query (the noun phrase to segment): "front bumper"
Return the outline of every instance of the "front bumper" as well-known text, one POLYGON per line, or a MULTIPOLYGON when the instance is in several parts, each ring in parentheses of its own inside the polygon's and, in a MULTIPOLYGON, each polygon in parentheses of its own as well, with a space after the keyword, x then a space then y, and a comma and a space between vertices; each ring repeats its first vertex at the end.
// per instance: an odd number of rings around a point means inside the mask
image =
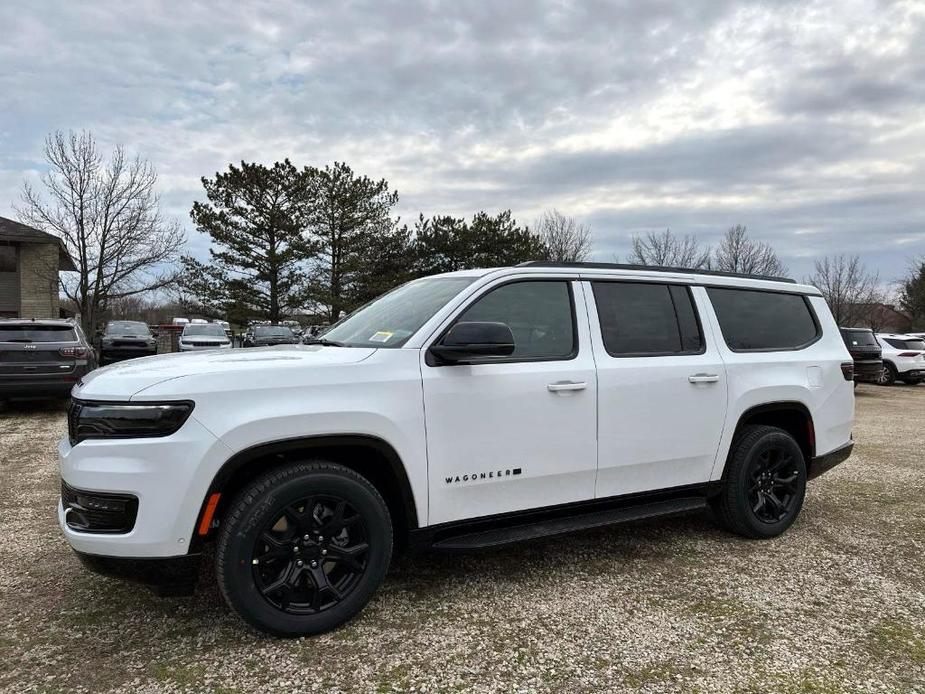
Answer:
POLYGON ((148 347, 144 345, 139 347, 116 347, 102 348, 100 352, 101 358, 108 362, 156 355, 157 351, 156 346, 148 347))
POLYGON ((66 539, 75 551, 94 555, 141 558, 163 558, 187 554, 199 514, 208 489, 217 471, 232 452, 194 418, 190 417, 176 433, 165 437, 130 439, 89 439, 72 446, 66 438, 60 442, 58 451, 61 477, 64 484, 89 496, 135 497, 138 511, 129 532, 87 532, 72 527, 66 522, 64 505, 58 504, 59 524, 66 539))
POLYGON ((813 479, 827 472, 846 460, 850 457, 854 444, 852 440, 846 444, 828 453, 814 457, 810 462, 808 473, 808 479, 813 479))
POLYGON ((184 344, 179 344, 179 351, 195 351, 218 350, 230 349, 233 346, 229 343, 222 345, 206 345, 184 344))
POLYGON ((201 555, 193 554, 163 558, 126 558, 91 554, 75 550, 75 553, 86 568, 95 573, 148 586, 158 595, 163 597, 189 595, 194 591, 198 579, 201 555))

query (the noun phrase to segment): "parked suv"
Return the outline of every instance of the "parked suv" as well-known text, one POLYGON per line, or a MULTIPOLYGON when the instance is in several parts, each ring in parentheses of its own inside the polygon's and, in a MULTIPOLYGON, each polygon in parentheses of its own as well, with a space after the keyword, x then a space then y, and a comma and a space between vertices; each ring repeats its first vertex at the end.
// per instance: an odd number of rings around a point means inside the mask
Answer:
POLYGON ((75 383, 97 365, 94 352, 81 329, 77 324, 69 320, 47 319, 1 319, 0 324, 0 400, 67 397, 75 383))
POLYGON ((711 507, 725 528, 757 540, 777 536, 795 522, 809 481, 846 459, 852 450, 853 397, 850 356, 820 292, 785 280, 678 271, 636 270, 617 265, 533 263, 518 267, 457 272, 411 281, 337 322, 316 344, 224 353, 153 357, 137 368, 130 362, 91 375, 74 389, 68 437, 59 444, 62 490, 59 518, 65 537, 89 568, 155 585, 163 595, 191 591, 204 545, 214 541, 218 587, 231 607, 251 626, 283 637, 319 633, 341 624, 362 609, 383 580, 395 547, 472 550, 626 521, 711 507))
POLYGON ((875 337, 882 348, 883 368, 880 383, 884 385, 893 385, 897 379, 911 385, 917 384, 925 379, 925 340, 916 336, 899 334, 885 334, 878 333, 875 337))
POLYGON ((145 323, 137 321, 118 321, 109 321, 101 337, 100 344, 100 364, 105 364, 124 359, 153 355, 157 353, 156 341, 145 323))
POLYGON ((202 350, 231 349, 232 343, 221 323, 191 323, 185 326, 179 338, 178 344, 180 352, 202 350))
POLYGON ((845 344, 853 360, 854 382, 880 383, 883 372, 883 362, 881 356, 881 347, 870 328, 841 328, 840 331, 845 344))
POLYGON ((246 333, 243 344, 244 347, 261 347, 288 344, 299 344, 299 339, 288 326, 282 325, 255 325, 253 330, 246 333))

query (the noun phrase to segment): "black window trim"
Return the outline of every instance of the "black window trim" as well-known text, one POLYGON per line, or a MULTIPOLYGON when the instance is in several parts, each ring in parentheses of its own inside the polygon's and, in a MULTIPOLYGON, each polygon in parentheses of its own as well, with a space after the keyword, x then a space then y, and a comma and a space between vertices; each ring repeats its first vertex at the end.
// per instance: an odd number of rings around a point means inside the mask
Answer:
POLYGON ((706 353, 706 337, 699 310, 692 289, 696 285, 679 282, 667 282, 663 281, 631 278, 585 278, 589 283, 594 301, 594 309, 596 313, 601 342, 605 350, 610 357, 619 359, 628 358, 686 356, 702 355, 706 353), (672 286, 686 289, 694 314, 701 340, 701 346, 699 350, 687 350, 664 352, 637 352, 615 353, 608 349, 604 340, 603 329, 594 288, 595 283, 649 284, 668 287, 668 294, 671 301, 676 321, 680 343, 683 347, 684 340, 681 331, 681 325, 675 300, 670 290, 672 286))
POLYGON ((522 276, 503 281, 485 288, 465 303, 461 308, 457 310, 444 329, 440 331, 437 337, 429 343, 425 349, 425 362, 428 366, 435 367, 468 366, 491 364, 505 364, 562 361, 570 361, 576 359, 580 351, 577 315, 573 283, 580 280, 575 277, 536 277, 522 276), (476 303, 493 291, 508 285, 526 282, 559 282, 565 284, 568 292, 572 321, 573 348, 571 353, 564 356, 542 357, 489 357, 467 360, 466 364, 445 364, 437 361, 430 353, 430 347, 440 342, 463 314, 476 303))
POLYGON ((705 287, 708 299, 716 317, 717 324, 723 339, 723 343, 732 353, 758 353, 781 352, 791 352, 804 350, 821 340, 823 333, 822 328, 808 295, 797 292, 791 292, 776 290, 767 290, 759 288, 722 285, 711 285, 705 287), (721 289, 767 293, 784 294, 801 297, 807 309, 815 327, 815 336, 810 340, 802 344, 791 347, 757 348, 733 348, 729 343, 709 293, 710 288, 715 289, 721 289))

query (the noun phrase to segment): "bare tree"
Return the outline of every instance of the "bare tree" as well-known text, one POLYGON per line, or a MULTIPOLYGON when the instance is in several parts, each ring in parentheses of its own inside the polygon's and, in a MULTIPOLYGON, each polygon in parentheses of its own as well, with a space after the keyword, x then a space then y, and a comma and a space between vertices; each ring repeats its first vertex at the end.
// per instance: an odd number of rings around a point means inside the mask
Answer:
POLYGON ((745 225, 736 224, 728 229, 718 247, 714 250, 712 266, 716 270, 749 274, 757 274, 773 276, 785 276, 788 272, 787 267, 781 262, 773 248, 768 244, 749 239, 745 225))
POLYGON ((878 322, 882 320, 878 307, 883 301, 885 296, 877 273, 869 273, 861 262, 859 256, 834 255, 825 257, 815 262, 815 274, 805 279, 806 283, 816 286, 822 293, 838 325, 846 327, 865 325, 874 328, 879 328, 878 322))
POLYGON ((591 229, 586 225, 581 224, 573 218, 564 215, 555 209, 545 211, 541 217, 535 222, 533 231, 542 239, 547 248, 548 259, 557 262, 578 262, 587 260, 591 253, 593 243, 591 229))
POLYGON ((632 240, 632 252, 627 258, 627 262, 640 265, 663 267, 672 267, 696 269, 708 269, 710 265, 710 248, 702 248, 694 235, 676 236, 667 228, 663 233, 648 232, 645 236, 633 235, 632 240))
POLYGON ((44 194, 25 183, 18 213, 23 222, 59 236, 78 267, 76 277, 61 280, 62 290, 79 311, 84 330, 92 332, 111 301, 166 286, 173 280, 173 274, 164 266, 175 259, 184 242, 184 236, 177 222, 164 220, 159 210, 159 199, 154 189, 157 177, 152 165, 139 157, 129 158, 121 147, 117 147, 107 163, 89 132, 64 134, 60 131, 46 137, 44 152, 50 169, 41 178, 44 194))

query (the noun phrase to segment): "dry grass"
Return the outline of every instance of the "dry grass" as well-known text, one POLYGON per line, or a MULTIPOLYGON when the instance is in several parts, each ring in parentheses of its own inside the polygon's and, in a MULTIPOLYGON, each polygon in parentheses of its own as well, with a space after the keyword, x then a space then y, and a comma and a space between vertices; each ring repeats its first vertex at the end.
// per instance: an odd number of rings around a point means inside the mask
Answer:
POLYGON ((925 387, 859 387, 856 455, 833 472, 812 483, 801 519, 785 536, 768 542, 750 542, 725 534, 700 515, 619 527, 477 556, 429 556, 399 560, 379 594, 359 618, 337 632, 313 639, 280 641, 255 636, 236 621, 209 584, 193 598, 159 600, 136 587, 86 573, 68 549, 56 525, 54 510, 58 489, 54 444, 66 428, 60 405, 0 411, 0 689, 11 691, 402 691, 406 690, 720 692, 925 692, 925 387))

